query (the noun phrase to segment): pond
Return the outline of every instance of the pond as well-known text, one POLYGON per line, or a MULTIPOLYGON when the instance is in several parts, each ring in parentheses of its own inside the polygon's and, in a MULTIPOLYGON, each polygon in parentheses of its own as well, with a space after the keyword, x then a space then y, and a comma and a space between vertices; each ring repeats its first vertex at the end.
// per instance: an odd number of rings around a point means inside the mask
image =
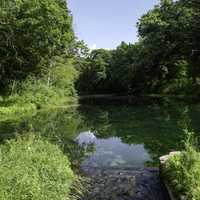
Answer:
POLYGON ((95 105, 83 106, 79 108, 79 111, 83 117, 86 126, 76 139, 80 145, 85 146, 94 145, 95 151, 90 154, 90 156, 81 164, 85 167, 116 168, 139 168, 149 166, 157 166, 159 157, 173 151, 180 150, 183 146, 183 141, 186 136, 183 129, 186 124, 191 129, 200 132, 200 125, 198 120, 200 116, 199 107, 198 105, 188 105, 179 103, 179 105, 175 104, 168 104, 164 106, 154 105, 137 105, 133 106, 127 105, 95 105))
POLYGON ((154 105, 90 105, 82 105, 78 107, 74 107, 69 109, 54 109, 38 112, 36 115, 16 120, 0 121, 0 138, 1 142, 15 137, 19 134, 25 134, 32 132, 39 134, 46 138, 52 142, 60 145, 65 153, 69 156, 72 162, 73 166, 82 165, 82 167, 115 168, 142 168, 148 166, 157 166, 159 156, 166 154, 171 151, 178 150, 182 148, 185 135, 182 128, 186 124, 198 133, 200 132, 200 124, 198 120, 200 119, 200 105, 190 105, 179 103, 180 104, 154 105))

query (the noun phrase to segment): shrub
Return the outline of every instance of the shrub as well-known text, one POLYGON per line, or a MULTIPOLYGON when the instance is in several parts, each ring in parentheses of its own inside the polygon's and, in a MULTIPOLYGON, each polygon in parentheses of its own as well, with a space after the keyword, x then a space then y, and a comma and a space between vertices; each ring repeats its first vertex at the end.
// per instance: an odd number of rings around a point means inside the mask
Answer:
POLYGON ((77 98, 75 89, 74 84, 78 76, 78 74, 74 67, 72 62, 68 62, 60 57, 56 57, 58 58, 54 58, 54 62, 52 64, 52 68, 46 72, 43 76, 38 79, 34 77, 29 77, 26 81, 22 82, 15 82, 13 85, 13 89, 12 93, 8 98, 4 97, 4 100, 0 100, 0 120, 6 120, 12 118, 18 118, 25 115, 29 113, 33 113, 38 109, 46 107, 69 105, 73 104, 77 104, 77 98))
POLYGON ((21 106, 17 105, 10 106, 6 107, 0 107, 0 122, 3 121, 20 119, 24 117, 31 116, 36 113, 36 106, 33 104, 25 104, 21 106))
POLYGON ((35 136, 30 135, 25 137, 17 138, 17 140, 11 140, 5 144, 0 146, 0 177, 0 199, 7 200, 70 200, 74 198, 70 195, 70 191, 72 187, 74 182, 77 178, 71 169, 68 159, 62 152, 58 147, 42 139, 35 136))
POLYGON ((65 60, 60 57, 57 58, 55 58, 53 64, 52 62, 52 67, 49 71, 45 73, 46 74, 39 79, 38 79, 31 77, 24 82, 19 86, 16 87, 13 97, 18 103, 19 104, 30 103, 34 104, 38 107, 40 107, 50 105, 54 105, 59 106, 64 104, 65 103, 73 102, 75 100, 74 97, 76 97, 76 93, 74 87, 74 83, 77 77, 77 72, 71 62, 66 63, 66 60, 65 60))
POLYGON ((185 150, 179 155, 172 156, 167 162, 165 168, 165 172, 166 178, 168 182, 173 189, 175 194, 180 198, 180 196, 185 196, 187 200, 188 199, 196 200, 200 200, 200 153, 198 147, 197 149, 197 144, 194 138, 193 133, 189 133, 189 135, 185 143, 185 150))

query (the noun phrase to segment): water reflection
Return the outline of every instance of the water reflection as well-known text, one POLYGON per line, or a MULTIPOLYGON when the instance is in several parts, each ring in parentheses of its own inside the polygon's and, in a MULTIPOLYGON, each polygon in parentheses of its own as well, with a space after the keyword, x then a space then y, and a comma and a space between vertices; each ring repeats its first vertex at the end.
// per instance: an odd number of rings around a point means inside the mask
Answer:
POLYGON ((79 145, 83 146, 87 145, 85 146, 92 144, 97 144, 98 140, 96 136, 91 131, 88 131, 80 133, 80 135, 74 140, 76 141, 80 144, 79 145))
POLYGON ((200 114, 198 105, 181 105, 180 103, 166 106, 147 106, 143 105, 139 106, 113 105, 83 105, 78 108, 60 109, 52 109, 40 111, 32 116, 28 116, 20 119, 3 121, 0 122, 0 142, 2 143, 19 135, 30 133, 38 134, 52 142, 57 144, 62 148, 63 152, 67 154, 75 167, 81 163, 85 166, 112 167, 140 167, 146 165, 157 165, 159 156, 175 150, 181 149, 182 141, 185 136, 179 125, 185 124, 185 121, 190 121, 193 129, 198 133, 200 132, 200 126, 199 122, 200 114))
POLYGON ((55 109, 43 110, 31 116, 30 115, 26 117, 21 118, 14 120, 8 120, 0 122, 0 144, 10 139, 14 138, 18 135, 30 134, 30 133, 39 135, 44 138, 55 144, 59 145, 63 152, 68 156, 72 163, 72 167, 77 168, 84 159, 88 152, 92 152, 95 150, 91 147, 85 148, 80 147, 75 140, 79 132, 83 129, 82 126, 83 122, 80 115, 77 110, 78 109, 73 107, 66 109, 55 109))
POLYGON ((183 140, 185 136, 181 126, 191 121, 191 126, 197 133, 200 132, 200 125, 196 119, 200 117, 200 114, 197 109, 198 105, 189 105, 178 103, 180 104, 168 104, 164 106, 153 105, 149 106, 142 105, 138 106, 116 105, 96 105, 82 106, 78 109, 81 115, 84 123, 87 128, 83 134, 82 131, 78 138, 81 138, 81 143, 89 141, 94 143, 97 151, 87 159, 83 164, 98 167, 111 167, 109 166, 118 167, 129 167, 154 166, 158 165, 158 158, 172 151, 181 149, 183 146, 183 140), (86 131, 91 130, 87 133, 86 131))
POLYGON ((131 145, 124 143, 123 143, 121 139, 116 137, 111 137, 107 139, 98 139, 92 132, 88 131, 89 132, 84 132, 79 135, 76 139, 81 146, 85 146, 93 144, 95 147, 95 152, 86 159, 82 164, 83 167, 95 167, 104 168, 108 167, 117 168, 122 168, 137 167, 135 168, 143 167, 147 161, 152 161, 147 151, 145 150, 144 145, 140 144, 135 144, 137 145, 131 144, 131 145))

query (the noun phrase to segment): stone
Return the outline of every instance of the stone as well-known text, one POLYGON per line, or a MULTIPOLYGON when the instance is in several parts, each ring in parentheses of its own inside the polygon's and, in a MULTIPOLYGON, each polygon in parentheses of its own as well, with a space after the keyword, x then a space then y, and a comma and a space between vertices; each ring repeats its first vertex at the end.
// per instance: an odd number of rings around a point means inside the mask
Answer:
POLYGON ((170 155, 166 155, 159 158, 161 164, 164 164, 170 157, 170 155))
POLYGON ((159 159, 161 164, 163 164, 171 157, 176 155, 180 155, 182 153, 179 151, 172 151, 174 152, 170 152, 169 155, 165 155, 160 157, 159 159))
POLYGON ((96 169, 88 168, 84 170, 87 176, 91 178, 92 182, 89 191, 82 200, 140 200, 167 200, 164 195, 162 189, 162 185, 160 181, 159 174, 159 168, 153 170, 151 169, 137 169, 139 170, 131 169, 108 169, 104 170, 95 168, 96 169))

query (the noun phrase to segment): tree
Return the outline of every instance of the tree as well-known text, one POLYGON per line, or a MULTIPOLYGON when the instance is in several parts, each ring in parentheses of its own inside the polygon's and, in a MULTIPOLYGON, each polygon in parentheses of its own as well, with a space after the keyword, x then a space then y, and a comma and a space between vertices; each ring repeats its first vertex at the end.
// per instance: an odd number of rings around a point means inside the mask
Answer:
POLYGON ((81 83, 83 87, 80 90, 87 87, 87 92, 98 93, 105 92, 109 93, 132 94, 160 93, 169 94, 184 94, 193 93, 198 94, 200 91, 200 22, 200 4, 198 0, 180 0, 176 1, 170 0, 161 0, 159 4, 142 16, 137 24, 138 28, 139 42, 132 44, 127 44, 123 42, 115 49, 110 51, 102 50, 93 51, 82 63, 81 83), (105 52, 111 56, 103 56, 105 52))
POLYGON ((80 77, 78 83, 78 88, 81 92, 92 93, 97 93, 104 92, 107 88, 106 84, 107 76, 107 72, 111 58, 111 55, 109 50, 101 49, 97 49, 92 51, 88 57, 79 65, 80 77))
POLYGON ((36 0, 9 0, 5 1, 1 0, 2 5, 0 9, 0 92, 7 91, 12 81, 25 79, 29 74, 38 74, 42 71, 51 66, 51 58, 54 56, 65 55, 66 57, 70 56, 74 45, 74 41, 75 37, 72 28, 72 17, 70 12, 67 7, 67 4, 65 0, 42 0, 44 1, 36 0))
POLYGON ((135 75, 137 70, 135 60, 136 62, 136 55, 138 50, 137 45, 138 44, 128 44, 124 42, 123 42, 116 48, 117 49, 112 51, 112 57, 111 64, 108 75, 109 77, 110 82, 110 86, 114 92, 121 93, 126 93, 133 92, 133 88, 135 75))
POLYGON ((189 74, 188 78, 191 76, 199 76, 200 74, 196 73, 198 68, 193 60, 191 59, 192 49, 199 49, 199 28, 200 28, 198 20, 200 16, 199 11, 192 0, 187 1, 181 0, 177 1, 167 0, 162 0, 159 5, 145 15, 141 18, 138 24, 139 34, 141 40, 143 44, 148 50, 148 55, 144 58, 149 60, 147 67, 148 69, 149 78, 148 82, 150 86, 150 91, 154 91, 161 92, 160 88, 168 87, 168 84, 172 81, 181 77, 175 73, 176 69, 179 65, 177 65, 177 60, 183 60, 189 64, 187 65, 189 74))

